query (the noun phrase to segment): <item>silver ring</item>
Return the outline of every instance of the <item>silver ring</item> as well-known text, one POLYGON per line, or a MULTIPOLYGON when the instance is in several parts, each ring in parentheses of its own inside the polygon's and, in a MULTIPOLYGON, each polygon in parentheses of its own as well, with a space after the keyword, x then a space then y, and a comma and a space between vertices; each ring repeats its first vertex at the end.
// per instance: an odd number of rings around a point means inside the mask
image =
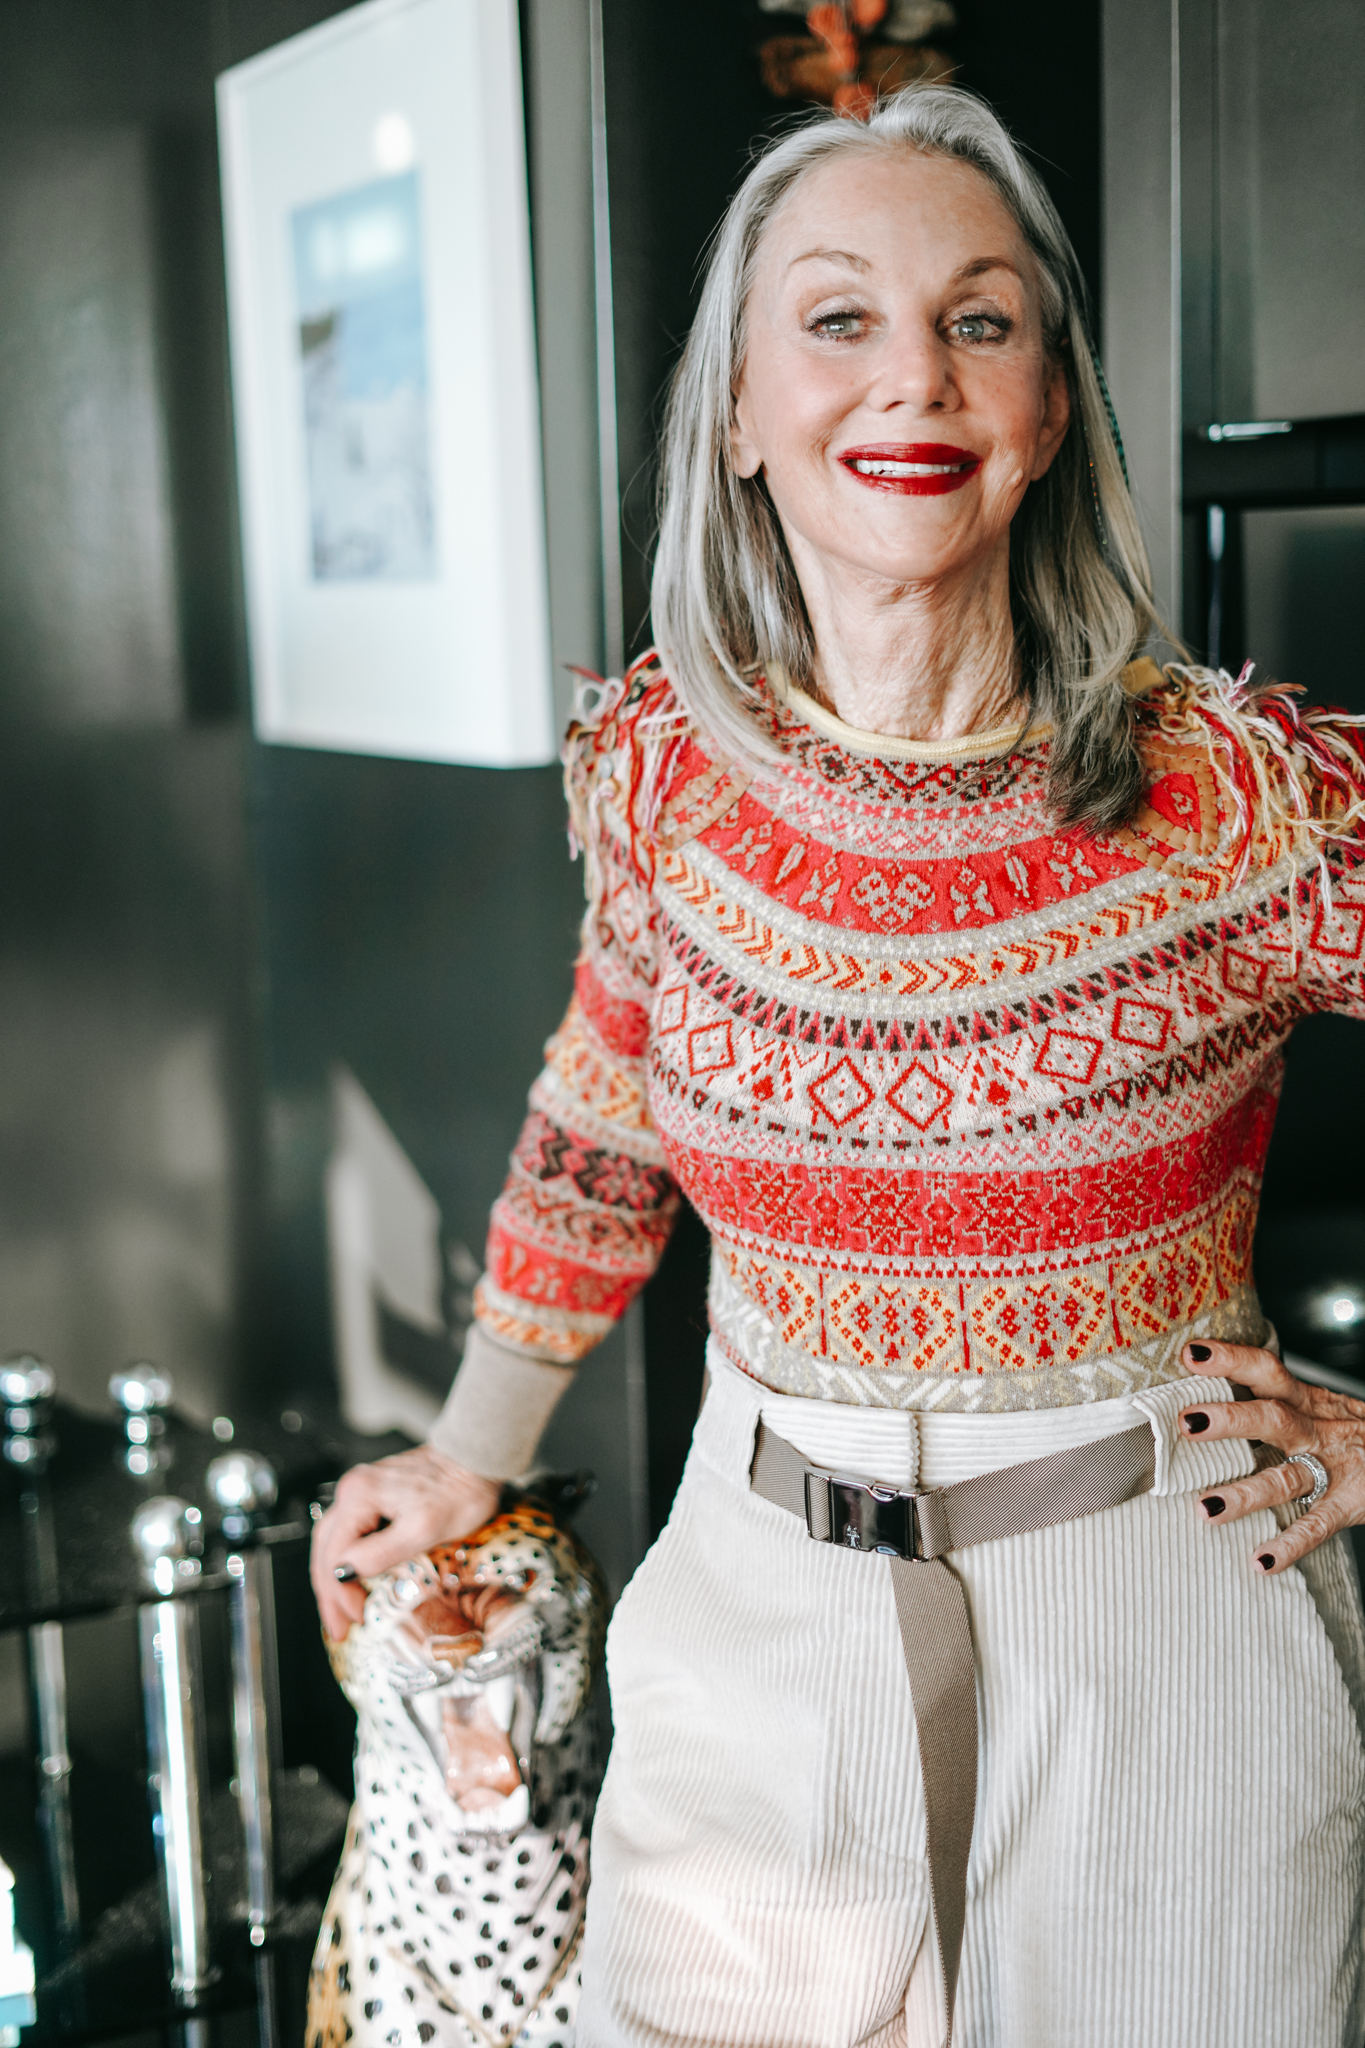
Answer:
POLYGON ((1300 1452, 1286 1454, 1286 1462, 1302 1466, 1309 1472, 1313 1481, 1311 1490, 1305 1495, 1296 1498, 1296 1504, 1304 1509, 1311 1508, 1325 1495, 1330 1483, 1330 1476, 1322 1462, 1313 1454, 1300 1452))

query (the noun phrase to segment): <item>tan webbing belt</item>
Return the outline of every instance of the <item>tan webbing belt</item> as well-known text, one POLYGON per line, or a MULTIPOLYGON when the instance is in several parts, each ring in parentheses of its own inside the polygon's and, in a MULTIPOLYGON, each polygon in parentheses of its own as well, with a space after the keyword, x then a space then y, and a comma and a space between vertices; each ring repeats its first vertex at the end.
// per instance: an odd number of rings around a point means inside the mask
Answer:
POLYGON ((1156 1444, 1147 1423, 1107 1438, 923 1493, 911 1494, 811 1466, 794 1447, 760 1423, 751 1471, 751 1490, 804 1520, 813 1538, 887 1557, 918 1735, 927 1824, 931 1896, 951 2044, 956 1989, 965 1921, 967 1867, 975 1816, 977 1761, 976 1672, 968 1613, 960 1579, 942 1560, 946 1552, 1055 1525, 1121 1504, 1152 1489, 1156 1444))

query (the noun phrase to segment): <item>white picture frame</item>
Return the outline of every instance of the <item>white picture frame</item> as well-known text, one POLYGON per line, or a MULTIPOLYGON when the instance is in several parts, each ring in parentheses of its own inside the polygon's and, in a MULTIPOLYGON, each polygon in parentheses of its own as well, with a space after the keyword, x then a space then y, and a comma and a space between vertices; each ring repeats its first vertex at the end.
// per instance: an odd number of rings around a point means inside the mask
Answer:
POLYGON ((555 759, 540 437, 517 0, 369 0, 225 73, 217 81, 233 395, 255 732, 268 742, 505 768, 555 759))

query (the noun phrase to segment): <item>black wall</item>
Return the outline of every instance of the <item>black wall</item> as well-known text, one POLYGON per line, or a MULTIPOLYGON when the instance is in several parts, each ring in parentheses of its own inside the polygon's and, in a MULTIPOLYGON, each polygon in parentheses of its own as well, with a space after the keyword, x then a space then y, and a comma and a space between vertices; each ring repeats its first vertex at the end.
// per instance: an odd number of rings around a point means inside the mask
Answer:
MULTIPOLYGON (((568 857, 558 771, 483 771, 257 746, 250 731, 232 446, 214 91, 218 72, 339 10, 327 0, 10 0, 0 11, 0 804, 7 821, 0 870, 0 1353, 33 1348, 51 1361, 64 1396, 101 1409, 109 1375, 132 1356, 150 1356, 174 1372, 180 1404, 202 1418, 256 1412, 333 1404, 335 1387, 322 1194, 333 1062, 351 1066, 437 1196, 448 1232, 477 1253, 540 1052, 568 996, 582 884, 568 857)), ((604 1484, 583 1528, 617 1586, 638 1556, 617 1340, 566 1405, 553 1455, 597 1468, 604 1484)), ((342 1770, 346 1743, 326 1726, 333 1690, 318 1653, 295 1673, 317 1696, 287 1701, 287 1726, 342 1770)), ((19 1640, 0 1638, 0 1752, 28 1746, 19 1640)), ((84 1690, 74 1657, 72 1725, 103 1718, 137 1777, 137 1715, 84 1690)), ((310 1636, 301 1555, 281 1556, 281 1605, 310 1636)))
POLYGON ((12 851, 0 877, 0 974, 12 988, 0 1031, 12 1084, 0 1131, 0 1277, 11 1249, 30 1269, 28 1289, 0 1290, 0 1347, 32 1346, 51 1356, 64 1390, 92 1405, 128 1352, 148 1351, 177 1373, 182 1399, 203 1415, 283 1394, 330 1398, 334 1384, 321 1194, 332 1062, 351 1065, 433 1189, 451 1234, 477 1252, 542 1043, 567 1001, 581 884, 568 859, 557 770, 488 772, 257 746, 250 735, 232 446, 213 81, 219 71, 339 10, 332 0, 14 0, 0 14, 0 531, 0 708, 12 851), (174 1289, 176 1314, 151 1302, 174 1289))

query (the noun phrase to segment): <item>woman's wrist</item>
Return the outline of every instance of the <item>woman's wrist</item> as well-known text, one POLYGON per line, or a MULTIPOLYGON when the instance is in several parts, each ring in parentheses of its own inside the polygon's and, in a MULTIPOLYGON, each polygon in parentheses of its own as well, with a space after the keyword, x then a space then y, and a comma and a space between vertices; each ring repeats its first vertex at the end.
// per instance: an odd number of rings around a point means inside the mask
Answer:
POLYGON ((446 1402, 429 1433, 430 1447, 475 1478, 496 1481, 516 1479, 532 1466, 543 1431, 574 1375, 574 1369, 530 1358, 497 1341, 476 1322, 467 1334, 463 1361, 446 1402))

